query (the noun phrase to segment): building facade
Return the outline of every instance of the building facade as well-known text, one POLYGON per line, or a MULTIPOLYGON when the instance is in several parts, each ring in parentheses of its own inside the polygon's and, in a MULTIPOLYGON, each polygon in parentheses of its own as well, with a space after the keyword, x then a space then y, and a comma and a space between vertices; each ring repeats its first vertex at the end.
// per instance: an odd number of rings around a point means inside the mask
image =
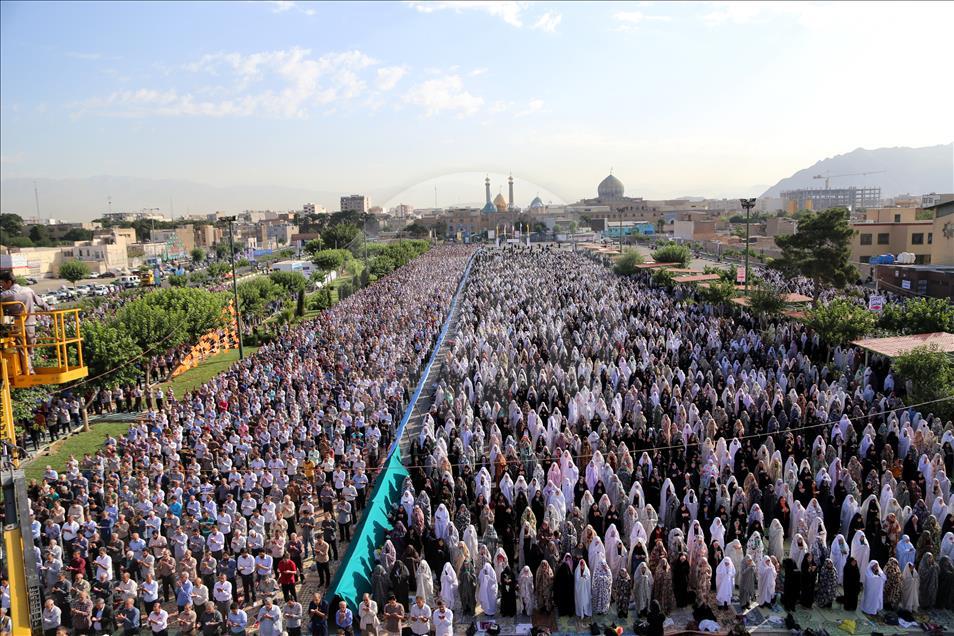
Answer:
POLYGON ((836 207, 843 207, 853 210, 859 208, 879 207, 881 198, 881 187, 849 187, 847 188, 815 189, 801 189, 782 192, 781 196, 786 211, 793 214, 800 210, 815 210, 819 211, 836 207))
POLYGON ((369 198, 365 195, 354 194, 356 195, 341 196, 340 201, 340 211, 345 212, 352 212, 367 213, 370 207, 369 198))

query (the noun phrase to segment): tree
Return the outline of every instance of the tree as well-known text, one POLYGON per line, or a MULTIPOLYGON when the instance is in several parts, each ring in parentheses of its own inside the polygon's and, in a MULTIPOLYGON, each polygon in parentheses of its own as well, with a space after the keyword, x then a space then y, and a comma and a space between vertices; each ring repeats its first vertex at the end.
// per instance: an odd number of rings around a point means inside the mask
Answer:
POLYGON ((321 269, 325 271, 333 271, 339 269, 343 265, 346 260, 346 254, 351 255, 347 250, 327 249, 315 253, 311 261, 321 269))
POLYGON ((2 213, 0 216, 0 234, 3 238, 5 244, 9 238, 22 236, 23 230, 23 221, 21 216, 13 213, 2 213))
POLYGON ((89 375, 97 378, 97 384, 108 387, 135 382, 143 365, 138 362, 131 362, 142 353, 142 349, 118 321, 88 321, 83 324, 82 334, 83 340, 82 344, 84 361, 89 368, 89 375))
POLYGON ((954 394, 954 357, 943 352, 935 344, 930 347, 919 347, 897 357, 892 362, 892 368, 905 383, 910 403, 916 404, 949 398, 945 401, 937 401, 921 412, 933 412, 945 419, 954 419, 954 399, 950 399, 954 394))
POLYGON ((82 229, 84 228, 72 228, 63 235, 63 240, 72 242, 77 241, 88 241, 92 239, 93 234, 92 230, 82 229))
POLYGON ((688 263, 691 257, 691 252, 687 246, 669 242, 652 252, 653 259, 657 262, 662 263, 677 263, 683 267, 688 263))
POLYGON ((874 329, 875 321, 873 314, 863 307, 848 300, 839 298, 825 304, 821 304, 809 311, 806 323, 824 339, 828 346, 829 358, 833 346, 844 344, 857 339, 874 329))
POLYGON ((364 267, 361 272, 359 278, 361 288, 367 287, 370 283, 370 275, 367 267, 364 267))
POLYGON ((290 295, 297 294, 302 291, 307 287, 307 280, 304 275, 299 272, 294 272, 274 271, 269 274, 269 279, 273 282, 281 286, 290 295))
POLYGON ((310 240, 304 245, 303 250, 306 254, 313 255, 322 249, 324 244, 320 237, 310 240))
POLYGON ((305 310, 305 295, 304 288, 298 291, 296 306, 295 315, 299 317, 304 316, 305 310))
POLYGON ((334 249, 343 248, 350 244, 360 233, 359 228, 351 223, 342 223, 332 226, 324 230, 320 236, 324 244, 334 246, 334 249))
POLYGON ((707 302, 719 308, 721 314, 724 306, 734 298, 736 292, 734 283, 721 280, 714 280, 708 282, 706 286, 700 289, 700 296, 707 302))
POLYGON ((904 335, 940 332, 954 332, 954 306, 947 300, 935 298, 913 298, 900 303, 890 303, 885 306, 878 320, 878 326, 890 332, 904 335))
POLYGON ((37 245, 49 243, 51 240, 48 227, 44 225, 34 225, 30 227, 29 238, 37 245))
POLYGON ((774 288, 767 285, 762 285, 751 290, 748 298, 750 309, 761 318, 772 317, 781 314, 785 307, 785 301, 781 294, 774 288))
POLYGON ((269 304, 284 297, 286 293, 282 287, 267 277, 256 277, 238 284, 239 305, 243 315, 251 316, 264 317, 269 304))
POLYGON ((829 284, 840 288, 857 279, 858 275, 856 267, 850 262, 851 250, 850 242, 854 232, 849 222, 849 211, 844 208, 832 208, 819 213, 810 213, 799 221, 796 234, 775 237, 776 244, 781 250, 783 254, 772 262, 772 266, 790 276, 803 275, 819 283, 829 284))
POLYGON ((644 259, 641 253, 634 249, 626 249, 617 260, 614 267, 615 273, 619 275, 628 276, 635 274, 638 270, 637 266, 643 263, 644 259))
POLYGON ((76 282, 80 280, 88 277, 91 272, 89 266, 84 262, 76 260, 69 260, 62 263, 59 270, 59 277, 69 281, 75 286, 76 282))
POLYGON ((378 279, 388 275, 390 273, 396 268, 396 264, 389 256, 373 256, 368 262, 368 269, 373 276, 378 279))
POLYGON ((199 263, 203 262, 206 258, 206 252, 202 248, 196 247, 191 250, 190 255, 191 258, 194 263, 199 263))
POLYGON ((184 287, 188 284, 189 278, 184 275, 170 274, 167 279, 171 287, 184 287))
POLYGON ((674 276, 667 268, 655 269, 652 275, 652 282, 658 287, 672 288, 675 285, 674 276))
POLYGON ((428 228, 423 224, 417 221, 416 221, 404 228, 404 232, 410 236, 416 238, 425 238, 429 236, 430 232, 428 228))

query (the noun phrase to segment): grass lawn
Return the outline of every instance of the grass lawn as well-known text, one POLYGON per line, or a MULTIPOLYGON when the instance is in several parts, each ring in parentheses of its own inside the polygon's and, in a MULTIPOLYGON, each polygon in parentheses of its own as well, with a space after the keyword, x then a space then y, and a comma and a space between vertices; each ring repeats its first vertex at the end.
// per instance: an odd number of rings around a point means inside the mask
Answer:
MULTIPOLYGON (((205 383, 216 375, 227 369, 238 360, 239 353, 237 349, 232 349, 209 357, 195 368, 189 370, 161 385, 164 390, 173 389, 176 398, 180 398, 186 393, 195 389, 205 383)), ((245 356, 253 354, 259 347, 245 346, 245 356)))
MULTIPOLYGON (((41 478, 47 465, 51 466, 59 472, 63 470, 70 455, 74 455, 78 460, 87 452, 92 453, 99 449, 108 435, 118 437, 124 434, 130 426, 130 422, 102 422, 91 425, 91 431, 79 433, 65 440, 56 442, 50 449, 50 455, 40 456, 25 467, 25 475, 27 480, 41 478)), ((130 414, 130 418, 136 418, 135 414, 130 414)))

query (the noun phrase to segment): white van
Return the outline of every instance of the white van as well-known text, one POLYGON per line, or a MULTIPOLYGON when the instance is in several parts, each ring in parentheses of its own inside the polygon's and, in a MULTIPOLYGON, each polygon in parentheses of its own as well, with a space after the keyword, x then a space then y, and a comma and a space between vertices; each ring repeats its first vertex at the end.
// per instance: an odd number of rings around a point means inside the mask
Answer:
POLYGON ((118 284, 125 288, 129 288, 136 287, 140 286, 140 280, 138 276, 134 275, 123 275, 118 278, 118 284))

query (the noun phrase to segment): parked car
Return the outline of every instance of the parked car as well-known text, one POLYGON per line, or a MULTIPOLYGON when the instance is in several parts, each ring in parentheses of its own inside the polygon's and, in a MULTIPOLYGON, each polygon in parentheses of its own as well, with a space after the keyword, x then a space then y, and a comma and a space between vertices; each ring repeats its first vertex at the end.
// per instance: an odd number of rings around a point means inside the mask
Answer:
POLYGON ((96 279, 100 277, 100 274, 97 272, 91 272, 88 277, 90 279, 96 279))
POLYGON ((37 280, 36 278, 32 277, 25 277, 25 279, 28 285, 36 285, 38 281, 37 280))
POLYGON ((54 308, 60 301, 56 294, 52 293, 48 293, 41 296, 40 295, 40 299, 48 305, 54 308))
POLYGON ((100 284, 94 286, 93 291, 93 295, 100 296, 108 296, 110 293, 109 287, 105 285, 100 284))
POLYGON ((114 278, 118 275, 116 273, 108 271, 107 271, 100 274, 100 278, 114 278))

